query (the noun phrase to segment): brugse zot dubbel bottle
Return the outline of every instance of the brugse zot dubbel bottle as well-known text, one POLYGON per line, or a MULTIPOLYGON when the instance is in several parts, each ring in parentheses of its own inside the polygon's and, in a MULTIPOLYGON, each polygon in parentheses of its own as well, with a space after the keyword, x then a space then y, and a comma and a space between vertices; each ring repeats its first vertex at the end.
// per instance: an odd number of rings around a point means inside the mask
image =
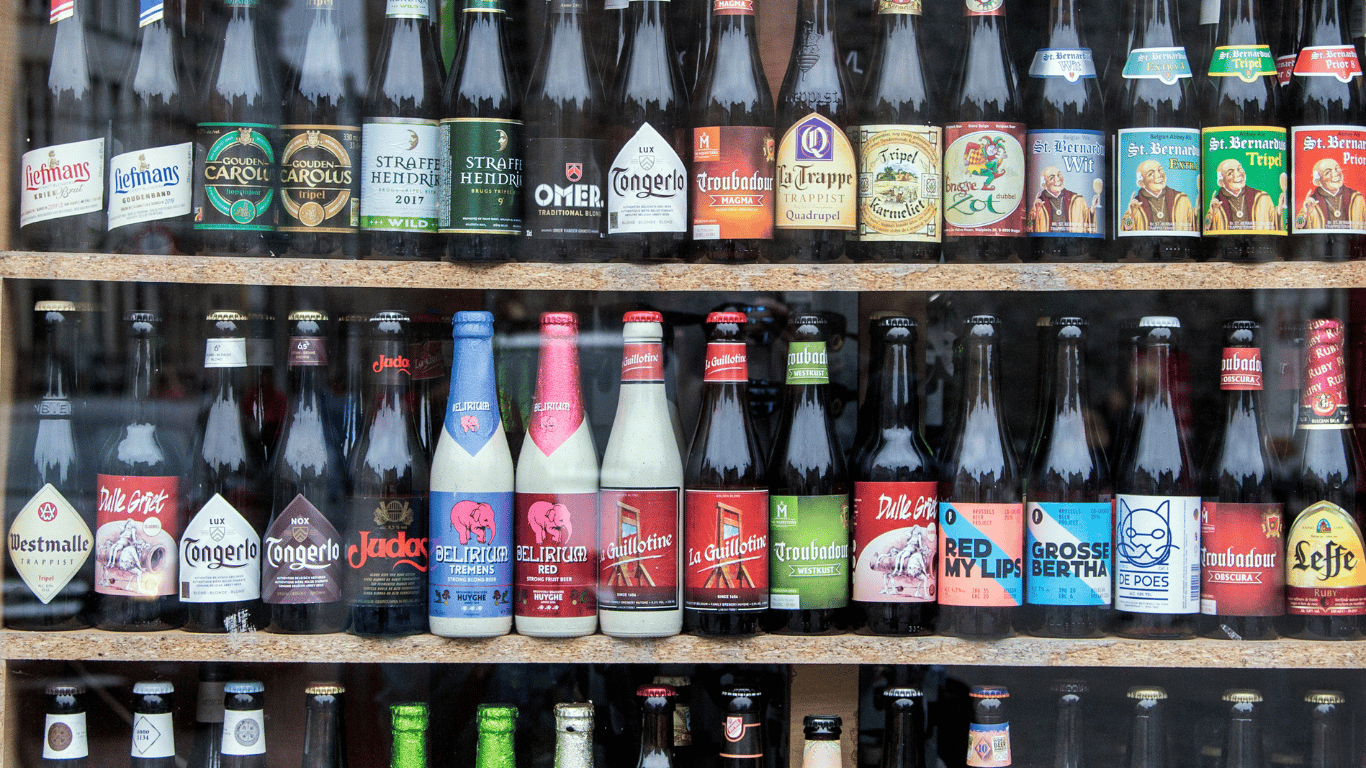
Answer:
POLYGON ((99 595, 98 628, 131 632, 179 628, 185 618, 177 597, 178 538, 185 520, 181 494, 179 461, 163 449, 153 390, 159 374, 159 317, 152 312, 135 311, 128 314, 129 340, 122 425, 105 450, 98 467, 95 551, 95 587, 99 595))
POLYGON ((258 27, 259 0, 222 0, 229 11, 221 39, 214 52, 207 82, 201 91, 195 153, 194 220, 201 252, 208 254, 263 256, 272 253, 271 239, 279 218, 277 133, 282 110, 273 62, 258 27))
POLYGON ((1270 261, 1281 257, 1288 225, 1287 214, 1286 132, 1280 121, 1279 107, 1280 97, 1274 62, 1257 18, 1257 0, 1224 0, 1216 45, 1207 71, 1212 78, 1202 119, 1203 217, 1206 258, 1222 261, 1270 261))
POLYGON ((345 628, 347 611, 342 599, 342 538, 338 531, 344 518, 342 497, 346 472, 327 415, 328 359, 326 345, 325 313, 298 310, 290 314, 289 351, 290 397, 281 435, 272 460, 271 516, 263 541, 262 597, 269 611, 268 631, 293 634, 337 633, 345 628))
POLYGON ((1133 713, 1131 718, 1127 753, 1121 768, 1167 768, 1170 762, 1171 752, 1167 737, 1164 714, 1167 694, 1163 688, 1150 686, 1131 687, 1127 693, 1127 698, 1133 701, 1133 713))
POLYGON ((131 768, 176 768, 176 759, 173 714, 173 702, 174 684, 168 681, 140 681, 134 684, 132 691, 134 698, 132 710, 133 717, 130 751, 131 758, 130 763, 131 768))
POLYGON ((442 245, 436 233, 439 204, 438 118, 442 91, 442 65, 428 11, 437 0, 386 0, 386 17, 363 111, 360 156, 355 172, 359 175, 361 244, 358 253, 363 258, 427 260, 439 259, 442 245))
POLYGON ((541 348, 531 420, 517 463, 514 528, 517 544, 514 571, 514 615, 517 632, 530 636, 568 637, 592 634, 596 629, 597 539, 599 469, 590 425, 586 418, 580 381, 577 342, 577 317, 572 313, 544 313, 541 318, 541 348))
POLYGON ((970 317, 963 326, 964 366, 960 407, 942 457, 939 484, 939 633, 970 638, 1002 637, 1010 634, 1017 607, 1023 604, 1022 576, 1024 533, 1024 514, 1018 465, 1009 434, 1000 396, 1000 321, 992 315, 970 317))
POLYGON ((1131 43, 1109 112, 1117 129, 1115 139, 1114 213, 1116 217, 1114 253, 1120 261, 1191 261, 1199 247, 1200 153, 1199 117, 1195 112, 1195 87, 1186 51, 1181 42, 1177 0, 1144 0, 1133 5, 1131 43))
POLYGON ((603 458, 600 476, 598 597, 600 625, 604 634, 616 637, 661 637, 680 633, 683 619, 681 565, 683 470, 666 400, 662 316, 657 312, 627 312, 623 319, 624 344, 618 407, 603 458))
POLYGON ((514 466, 501 420, 493 347, 493 315, 486 312, 457 312, 453 324, 454 349, 449 396, 443 426, 431 464, 431 564, 428 578, 429 622, 432 633, 450 637, 485 637, 506 634, 512 626, 514 466))
POLYGON ((1140 393, 1126 446, 1115 473, 1115 610, 1122 612, 1119 633, 1127 637, 1166 639, 1189 637, 1192 633, 1193 615, 1199 612, 1200 564, 1200 500, 1195 466, 1192 461, 1173 392, 1180 321, 1174 317, 1143 317, 1138 328, 1140 393))
POLYGON ((1277 634, 1272 622, 1285 611, 1285 579, 1282 507, 1275 485, 1281 475, 1272 454, 1261 408, 1263 370, 1256 322, 1241 320, 1225 321, 1220 381, 1226 404, 1224 423, 1202 474, 1201 548, 1202 552, 1201 597, 1201 634, 1222 639, 1273 639, 1277 634))
POLYGON ((224 719, 221 744, 222 768, 267 768, 267 749, 264 713, 264 684, 259 681, 232 681, 224 685, 224 719))
POLYGON ((711 10, 711 41, 697 81, 692 110, 693 139, 691 199, 694 255, 701 261, 746 262, 764 259, 773 236, 775 151, 773 98, 759 54, 758 33, 754 0, 703 0, 711 10))
POLYGON ((901 315, 878 318, 871 323, 874 366, 870 365, 867 397, 878 399, 866 416, 870 422, 865 441, 856 446, 851 471, 853 482, 853 624, 872 634, 912 635, 931 634, 936 614, 937 493, 937 466, 920 430, 918 387, 915 376, 916 327, 914 321, 901 315))
POLYGON ((83 684, 52 683, 45 688, 46 701, 42 743, 42 768, 86 768, 89 754, 85 698, 86 688, 83 684))
POLYGON ((446 82, 440 124, 438 157, 440 168, 438 227, 447 243, 446 259, 461 262, 498 262, 512 258, 522 233, 523 156, 522 87, 510 62, 511 54, 504 35, 505 0, 464 0, 461 45, 446 82))
POLYGON ((757 632, 758 618, 768 606, 768 490, 762 453, 750 412, 746 347, 743 334, 747 316, 738 312, 713 312, 705 319, 710 328, 705 356, 700 412, 685 468, 685 619, 688 631, 704 635, 745 635, 757 632))
POLYGON ((923 692, 919 688, 895 687, 882 691, 882 700, 886 715, 886 728, 883 739, 880 768, 926 768, 926 760, 924 734, 925 708, 923 692))
POLYGON ((1010 695, 1007 689, 1001 686, 973 685, 969 693, 972 704, 972 710, 968 733, 966 767, 971 768, 1009 768, 1013 763, 1009 724, 1005 706, 1010 695))
POLYGON ((856 257, 872 261, 938 261, 942 236, 942 121, 934 93, 930 90, 918 35, 922 0, 879 0, 875 6, 881 34, 857 113, 859 229, 856 257))
POLYGON ((346 739, 344 695, 346 690, 339 682, 312 683, 305 688, 305 718, 303 736, 301 768, 346 768, 347 743, 346 739))
POLYGON ((1306 357, 1295 438, 1299 462, 1287 499, 1287 519, 1291 521, 1286 544, 1287 612, 1293 617, 1290 632, 1306 638, 1340 640, 1361 638, 1362 615, 1366 612, 1366 564, 1358 503, 1363 474, 1362 453, 1351 421, 1343 353, 1344 325, 1338 320, 1316 319, 1306 322, 1305 337, 1306 357))

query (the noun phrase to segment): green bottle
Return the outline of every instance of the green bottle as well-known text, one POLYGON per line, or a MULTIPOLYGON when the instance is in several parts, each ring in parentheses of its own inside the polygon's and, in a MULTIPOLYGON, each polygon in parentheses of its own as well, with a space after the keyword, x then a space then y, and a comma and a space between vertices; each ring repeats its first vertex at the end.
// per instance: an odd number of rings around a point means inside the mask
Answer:
POLYGON ((594 719, 594 712, 592 703, 560 703, 555 705, 554 710, 557 731, 554 756, 554 768, 593 768, 593 746, 592 735, 594 719))
POLYGON ((427 768, 426 732, 428 724, 428 705, 421 703, 399 703, 391 706, 393 741, 391 753, 391 768, 427 768))
POLYGON ((508 705, 480 704, 477 713, 477 722, 479 734, 476 755, 476 768, 515 768, 513 737, 517 712, 515 707, 508 705))

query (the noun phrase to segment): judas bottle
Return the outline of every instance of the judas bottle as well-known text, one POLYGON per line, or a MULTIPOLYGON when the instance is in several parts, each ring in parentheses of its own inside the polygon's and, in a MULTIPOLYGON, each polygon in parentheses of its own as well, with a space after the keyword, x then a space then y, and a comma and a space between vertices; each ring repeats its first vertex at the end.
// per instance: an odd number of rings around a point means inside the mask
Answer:
POLYGON ((1218 768, 1256 768, 1264 765, 1260 718, 1262 696, 1257 690, 1243 689, 1232 689, 1224 692, 1222 698, 1229 706, 1223 749, 1218 762, 1218 768))
POLYGON ((222 768, 265 768, 267 764, 266 740, 264 712, 264 685, 259 681, 234 681, 224 685, 224 721, 221 746, 222 768))
POLYGON ((674 768, 673 746, 673 717, 675 692, 673 688, 663 685, 643 685, 635 692, 641 707, 641 746, 636 768, 674 768))
POLYGON ((1006 687, 976 685, 971 687, 969 695, 972 702, 972 711, 969 727, 966 765, 970 768, 1007 768, 1013 764, 1009 724, 1005 704, 1010 695, 1006 687))
POLYGON ((1345 768, 1348 764, 1348 737, 1345 706, 1346 700, 1341 692, 1326 690, 1311 690, 1304 695, 1304 702, 1310 706, 1310 747, 1306 762, 1309 768, 1345 768))
POLYGON ((1170 747, 1168 742, 1164 715, 1167 692, 1161 687, 1143 686, 1130 688, 1126 697, 1134 702, 1134 707, 1126 757, 1122 768, 1166 768, 1170 763, 1170 747))
POLYGON ((880 768, 926 768, 924 734, 925 709, 923 692, 917 688, 894 687, 883 690, 882 697, 886 719, 880 768))
POLYGON ((729 686, 721 690, 721 695, 726 704, 724 724, 722 731, 723 740, 718 755, 723 768, 760 768, 764 761, 766 744, 763 733, 764 714, 762 706, 762 693, 756 689, 738 686, 729 686))
POLYGON ((42 768, 86 768, 89 754, 85 697, 87 688, 80 684, 62 684, 54 683, 47 686, 45 690, 46 702, 42 744, 42 768))
POLYGON ((347 768, 347 751, 344 697, 345 687, 337 683, 314 683, 305 688, 305 718, 302 749, 302 768, 347 768))
POLYGON ((164 681, 141 681, 134 684, 132 691, 134 695, 130 768, 175 768, 176 762, 172 696, 174 692, 174 684, 164 681))

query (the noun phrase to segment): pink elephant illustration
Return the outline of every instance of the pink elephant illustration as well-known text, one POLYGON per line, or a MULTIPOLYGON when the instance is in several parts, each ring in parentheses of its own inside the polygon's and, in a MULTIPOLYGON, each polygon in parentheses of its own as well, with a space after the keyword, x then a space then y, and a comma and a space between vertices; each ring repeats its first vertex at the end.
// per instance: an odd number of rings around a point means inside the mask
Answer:
POLYGON ((532 504, 528 511, 528 520, 536 536, 536 544, 543 543, 545 536, 549 535, 552 541, 556 544, 562 545, 567 544, 572 534, 572 528, 570 512, 564 504, 552 504, 546 501, 539 501, 532 504))
POLYGON ((451 523, 459 534, 461 546, 468 544, 472 532, 480 544, 489 544, 496 531, 494 512, 488 504, 475 502, 470 500, 463 500, 456 503, 451 510, 451 523))
POLYGON ((460 426, 464 432, 477 432, 480 427, 478 417, 472 414, 467 414, 460 417, 460 426))

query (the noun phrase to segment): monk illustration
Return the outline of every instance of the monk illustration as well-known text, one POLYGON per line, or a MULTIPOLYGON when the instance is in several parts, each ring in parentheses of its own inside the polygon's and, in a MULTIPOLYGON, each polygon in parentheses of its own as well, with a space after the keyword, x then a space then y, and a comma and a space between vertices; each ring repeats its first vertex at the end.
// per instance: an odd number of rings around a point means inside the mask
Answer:
POLYGON ((1136 176, 1137 189, 1131 198, 1121 224, 1124 231, 1197 231, 1197 223, 1193 205, 1188 195, 1167 186, 1167 176, 1159 161, 1150 159, 1138 164, 1136 176))
POLYGON ((1217 188, 1210 197, 1210 203, 1206 218, 1206 231, 1247 230, 1275 230, 1279 228, 1279 217, 1274 202, 1268 193, 1247 185, 1245 169, 1237 159, 1229 158, 1219 163, 1216 169, 1217 188))
POLYGON ((1038 233, 1092 233, 1096 232, 1094 209, 1082 195, 1064 187, 1065 180, 1062 171, 1053 165, 1043 169, 1041 177, 1042 189, 1033 204, 1030 215, 1030 231, 1038 233))
POLYGON ((1313 165, 1312 176, 1314 189, 1307 193, 1296 219, 1296 226, 1300 229, 1366 229, 1366 199, 1361 192, 1345 185, 1343 171, 1339 163, 1333 158, 1322 158, 1313 165))

